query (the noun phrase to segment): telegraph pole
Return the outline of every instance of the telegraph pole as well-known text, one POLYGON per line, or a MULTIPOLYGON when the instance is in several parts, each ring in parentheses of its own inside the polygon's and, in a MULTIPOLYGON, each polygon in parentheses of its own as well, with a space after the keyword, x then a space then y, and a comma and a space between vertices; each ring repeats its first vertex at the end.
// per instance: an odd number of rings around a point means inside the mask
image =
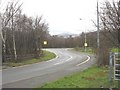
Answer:
POLYGON ((102 63, 101 62, 99 59, 100 55, 100 38, 99 31, 100 33, 99 26, 99 9, 98 0, 97 1, 97 55, 98 65, 102 63))
MULTIPOLYGON (((120 24, 120 0, 119 0, 118 5, 118 20, 119 26, 120 24)), ((118 41, 119 47, 117 47, 120 48, 120 35, 119 37, 120 33, 120 26, 118 28, 118 41)), ((120 79, 118 82, 118 88, 120 88, 120 79)), ((118 48, 118 52, 119 52, 119 50, 118 48)))
POLYGON ((117 48, 120 48, 120 35, 119 37, 120 33, 120 0, 119 0, 118 5, 118 26, 119 24, 118 29, 118 45, 119 47, 117 48))
POLYGON ((97 1, 97 47, 99 50, 100 46, 100 40, 99 37, 100 39, 99 34, 100 30, 99 29, 99 9, 98 0, 97 1))

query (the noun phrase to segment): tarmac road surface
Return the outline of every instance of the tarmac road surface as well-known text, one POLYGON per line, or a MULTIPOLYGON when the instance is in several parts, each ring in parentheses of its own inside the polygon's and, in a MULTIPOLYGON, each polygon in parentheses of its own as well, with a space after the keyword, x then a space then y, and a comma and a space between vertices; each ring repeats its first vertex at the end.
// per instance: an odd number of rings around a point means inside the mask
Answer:
MULTIPOLYGON (((13 68, 6 69, 2 70, 2 87, 5 88, 32 88, 40 86, 47 82, 50 82, 56 80, 69 74, 71 74, 78 71, 81 71, 93 65, 96 61, 94 57, 94 55, 89 55, 74 51, 71 51, 66 48, 54 48, 52 49, 44 49, 56 54, 56 58, 53 59, 48 61, 44 61, 39 63, 27 65, 13 68)), ((1 74, 1 70, 0 72, 1 74)))

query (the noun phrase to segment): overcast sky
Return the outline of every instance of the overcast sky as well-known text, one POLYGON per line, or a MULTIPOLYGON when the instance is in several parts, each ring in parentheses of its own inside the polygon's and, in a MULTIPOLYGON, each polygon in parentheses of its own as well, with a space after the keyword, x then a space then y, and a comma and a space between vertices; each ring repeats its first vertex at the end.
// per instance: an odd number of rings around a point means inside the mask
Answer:
MULTIPOLYGON (((23 13, 24 13, 28 16, 37 17, 35 16, 40 16, 42 15, 43 17, 49 25, 49 30, 50 34, 55 35, 53 34, 69 33, 78 34, 82 32, 89 31, 97 30, 96 29, 94 25, 91 21, 91 19, 96 21, 96 4, 97 0, 20 0, 20 2, 23 2, 22 9, 23 13), (79 19, 81 18, 82 20, 79 19)), ((2 0, 2 2, 3 4, 11 0, 2 0)))

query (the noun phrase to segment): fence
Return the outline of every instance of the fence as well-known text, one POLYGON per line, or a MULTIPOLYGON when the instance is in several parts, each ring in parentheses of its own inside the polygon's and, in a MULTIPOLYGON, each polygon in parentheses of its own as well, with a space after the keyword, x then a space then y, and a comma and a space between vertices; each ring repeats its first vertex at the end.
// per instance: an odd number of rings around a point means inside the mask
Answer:
POLYGON ((114 65, 114 80, 120 80, 120 53, 119 52, 115 53, 111 53, 110 51, 109 65, 109 78, 111 82, 112 80, 112 74, 113 70, 112 68, 114 65))
POLYGON ((120 53, 114 53, 114 57, 113 55, 114 61, 114 80, 120 80, 120 53))

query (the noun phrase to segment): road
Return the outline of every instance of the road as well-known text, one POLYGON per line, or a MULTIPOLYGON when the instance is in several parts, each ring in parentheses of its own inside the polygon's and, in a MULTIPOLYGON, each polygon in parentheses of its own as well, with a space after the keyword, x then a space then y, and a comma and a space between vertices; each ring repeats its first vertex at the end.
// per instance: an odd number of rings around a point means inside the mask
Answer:
POLYGON ((60 48, 56 49, 45 49, 56 54, 56 58, 55 58, 51 60, 38 63, 34 64, 28 65, 12 68, 7 69, 2 71, 2 87, 5 88, 32 88, 43 85, 44 83, 53 81, 65 76, 66 75, 71 74, 78 71, 81 71, 89 67, 95 63, 95 59, 93 55, 89 55, 73 51, 68 50, 63 48, 64 49, 59 49, 60 48))

